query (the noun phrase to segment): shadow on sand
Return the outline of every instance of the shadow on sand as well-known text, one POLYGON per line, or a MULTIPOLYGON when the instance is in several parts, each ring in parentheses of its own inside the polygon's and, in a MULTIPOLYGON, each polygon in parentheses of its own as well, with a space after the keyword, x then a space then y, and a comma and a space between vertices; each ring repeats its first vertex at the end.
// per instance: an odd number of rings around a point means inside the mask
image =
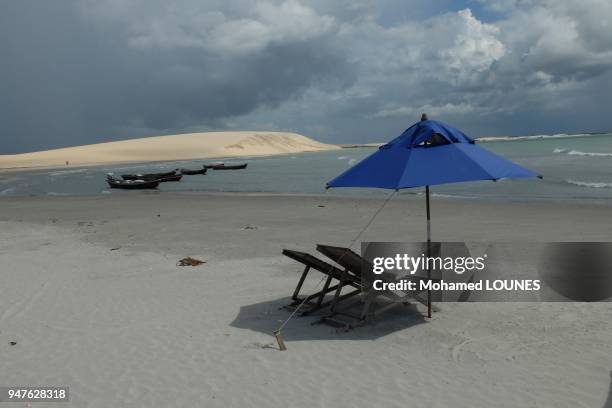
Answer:
MULTIPOLYGON (((403 305, 399 305, 372 319, 372 321, 347 332, 340 332, 335 328, 325 324, 316 324, 329 310, 325 310, 317 314, 302 317, 296 314, 283 329, 283 337, 288 341, 305 340, 373 340, 410 327, 427 322, 422 313, 413 305, 403 305)), ((237 316, 229 326, 243 329, 247 329, 270 335, 290 316, 290 312, 282 307, 290 303, 290 299, 286 297, 280 299, 242 306, 237 316)))
POLYGON ((610 373, 610 377, 611 383, 610 385, 607 399, 603 406, 603 408, 612 408, 612 370, 610 373))

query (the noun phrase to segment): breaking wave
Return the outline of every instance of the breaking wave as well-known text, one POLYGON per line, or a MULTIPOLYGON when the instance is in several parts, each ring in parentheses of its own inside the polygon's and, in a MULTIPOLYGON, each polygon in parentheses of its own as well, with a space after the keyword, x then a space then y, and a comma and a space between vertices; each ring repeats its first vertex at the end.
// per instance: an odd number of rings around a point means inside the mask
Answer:
POLYGON ((16 187, 11 187, 0 191, 0 195, 8 195, 14 193, 16 191, 16 187))
POLYGON ((476 139, 479 142, 488 142, 511 141, 528 140, 551 139, 562 139, 566 138, 589 137, 598 136, 598 134, 568 134, 563 133, 559 134, 546 135, 544 134, 540 135, 518 136, 511 136, 489 137, 484 137, 476 139))
POLYGON ((570 184, 582 187, 593 188, 612 188, 612 183, 598 182, 586 182, 567 179, 566 182, 570 184))
POLYGON ((585 156, 600 157, 612 157, 612 153, 602 152, 584 152, 575 150, 571 150, 566 154, 571 155, 585 156))

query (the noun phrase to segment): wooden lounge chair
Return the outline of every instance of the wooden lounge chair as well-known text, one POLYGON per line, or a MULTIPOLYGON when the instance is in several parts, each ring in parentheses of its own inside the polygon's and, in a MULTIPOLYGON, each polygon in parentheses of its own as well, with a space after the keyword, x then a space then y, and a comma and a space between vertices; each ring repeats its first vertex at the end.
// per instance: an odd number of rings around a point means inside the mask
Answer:
MULTIPOLYGON (((364 282, 362 271, 367 268, 372 271, 372 266, 371 262, 363 258, 348 248, 325 245, 317 245, 317 250, 332 260, 343 268, 343 274, 338 285, 336 285, 336 291, 330 305, 330 315, 325 317, 323 320, 350 326, 346 322, 334 320, 334 316, 338 314, 344 315, 360 321, 364 321, 369 317, 377 315, 395 306, 402 304, 407 304, 409 299, 413 299, 427 306, 427 301, 419 295, 422 291, 409 292, 399 291, 378 291, 376 294, 369 290, 363 300, 363 306, 359 314, 352 313, 346 309, 341 310, 337 307, 342 298, 342 289, 350 280, 350 276, 352 275, 358 278, 362 288, 368 283, 364 282), (376 310, 371 310, 372 304, 376 297, 381 296, 386 298, 390 301, 387 305, 380 307, 376 310)), ((394 277, 383 273, 380 277, 385 281, 395 281, 394 277)))
POLYGON ((324 301, 325 296, 329 293, 337 290, 341 281, 344 281, 343 286, 351 286, 354 290, 343 295, 333 299, 337 302, 355 295, 361 292, 361 284, 360 279, 351 273, 347 273, 343 279, 345 272, 334 266, 307 253, 293 250, 284 249, 283 254, 299 262, 305 266, 297 285, 292 296, 293 302, 286 307, 292 309, 303 303, 301 315, 306 315, 318 310, 329 305, 332 300, 324 301), (327 276, 322 290, 310 295, 300 298, 299 293, 308 274, 311 269, 317 270, 327 276), (340 283, 331 286, 334 279, 340 283))

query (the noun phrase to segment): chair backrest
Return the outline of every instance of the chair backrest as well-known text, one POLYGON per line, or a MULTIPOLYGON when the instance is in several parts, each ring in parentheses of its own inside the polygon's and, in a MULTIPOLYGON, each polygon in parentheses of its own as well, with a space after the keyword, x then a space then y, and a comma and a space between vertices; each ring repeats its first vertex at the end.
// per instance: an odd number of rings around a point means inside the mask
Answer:
MULTIPOLYGON (((355 275, 359 280, 362 285, 369 286, 368 279, 368 274, 363 274, 361 271, 373 269, 373 264, 369 261, 348 248, 331 246, 318 244, 316 249, 320 252, 355 275)), ((389 299, 402 301, 406 299, 407 291, 398 291, 385 290, 377 292, 377 294, 387 297, 389 299)), ((389 276, 384 274, 380 275, 382 279, 388 282, 394 282, 393 276, 389 276)))
POLYGON ((303 252, 293 250, 283 249, 282 253, 287 256, 303 264, 311 267, 314 269, 327 274, 330 273, 341 273, 342 271, 332 265, 317 258, 310 254, 303 252))
POLYGON ((368 269, 372 267, 371 263, 363 258, 352 250, 348 248, 325 245, 317 244, 316 250, 323 254, 355 275, 361 277, 364 266, 368 269))

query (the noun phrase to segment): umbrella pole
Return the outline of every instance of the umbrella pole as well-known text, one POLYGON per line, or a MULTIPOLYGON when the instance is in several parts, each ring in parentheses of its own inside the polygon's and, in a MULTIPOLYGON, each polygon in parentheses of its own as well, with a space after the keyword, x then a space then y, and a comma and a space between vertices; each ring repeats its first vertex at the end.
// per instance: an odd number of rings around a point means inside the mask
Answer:
MULTIPOLYGON (((427 228, 427 260, 428 258, 427 267, 427 276, 428 280, 431 280, 431 269, 429 259, 431 255, 431 225, 430 202, 430 193, 429 184, 426 187, 426 206, 427 228)), ((428 318, 432 318, 432 306, 431 289, 427 289, 427 300, 428 318)))

